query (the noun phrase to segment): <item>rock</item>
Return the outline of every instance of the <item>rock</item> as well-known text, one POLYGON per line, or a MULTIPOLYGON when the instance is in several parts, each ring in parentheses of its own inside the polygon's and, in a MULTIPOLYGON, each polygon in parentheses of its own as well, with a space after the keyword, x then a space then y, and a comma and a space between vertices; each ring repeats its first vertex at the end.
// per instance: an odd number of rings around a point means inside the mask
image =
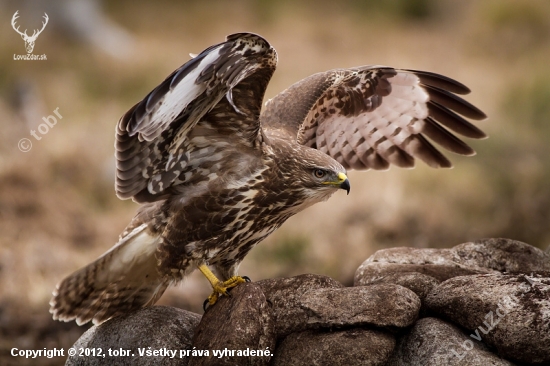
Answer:
POLYGON ((298 366, 325 365, 384 365, 395 346, 395 339, 391 334, 378 330, 359 329, 354 329, 338 331, 307 331, 294 333, 285 338, 278 347, 272 362, 272 366, 285 366, 289 365, 298 366))
POLYGON ((483 239, 458 245, 450 249, 455 255, 455 261, 467 266, 476 267, 482 267, 502 272, 507 272, 526 273, 544 271, 550 271, 550 254, 528 244, 522 242, 509 239, 499 238, 492 238, 488 239, 483 239))
POLYGON ((77 351, 77 355, 68 357, 66 364, 71 366, 82 365, 86 366, 112 364, 123 365, 187 365, 190 358, 180 357, 180 350, 184 351, 190 349, 194 330, 199 323, 201 316, 184 310, 162 306, 154 306, 142 309, 127 315, 116 317, 100 325, 92 327, 81 336, 73 346, 77 351), (168 355, 150 356, 140 356, 139 350, 161 351, 166 350, 177 351, 174 358, 168 355), (80 348, 91 351, 101 349, 105 356, 79 357, 80 348))
POLYGON ((354 283, 372 283, 389 274, 415 272, 427 275, 435 278, 440 281, 443 281, 453 277, 472 274, 487 273, 493 273, 497 271, 481 267, 465 265, 459 263, 455 261, 456 257, 450 249, 426 249, 401 247, 380 250, 375 253, 360 265, 355 274, 354 283))
POLYGON ((394 248, 378 251, 363 263, 356 272, 354 287, 346 288, 340 283, 326 276, 307 275, 242 284, 233 289, 230 297, 223 297, 202 316, 175 308, 155 306, 116 318, 87 330, 75 344, 77 355, 68 358, 66 365, 94 365, 115 363, 119 365, 335 365, 345 364, 386 365, 513 365, 509 360, 523 364, 550 364, 550 255, 524 243, 507 239, 484 239, 445 249, 394 248), (80 349, 88 350, 88 354, 101 349, 105 355, 79 357, 80 349), (431 318, 418 319, 420 310, 422 314, 437 315, 461 327, 457 327, 441 319, 431 318))
POLYGON ((494 347, 500 355, 514 361, 535 363, 540 362, 550 362, 550 272, 543 277, 539 275, 530 277, 523 275, 477 275, 452 278, 442 283, 429 293, 425 300, 425 305, 432 311, 469 330, 471 339, 476 339, 494 347))
POLYGON ((354 283, 363 285, 371 283, 375 283, 389 274, 415 272, 431 276, 440 281, 444 281, 453 277, 474 274, 505 272, 516 272, 523 273, 543 271, 550 271, 550 254, 528 244, 509 239, 497 238, 489 238, 461 244, 449 249, 408 248, 404 247, 379 250, 366 260, 356 271, 354 283))
POLYGON ((196 329, 192 344, 193 348, 199 350, 209 350, 209 355, 205 357, 192 357, 188 366, 203 365, 268 365, 275 348, 276 338, 274 331, 273 314, 271 308, 268 304, 260 286, 254 283, 244 283, 231 290, 231 297, 221 297, 216 304, 207 310, 200 323, 196 329), (215 355, 213 351, 222 351, 226 349, 236 351, 232 353, 228 352, 221 355, 215 355), (250 351, 262 351, 262 356, 250 355, 250 351))
POLYGON ((311 290, 305 293, 299 301, 299 305, 306 313, 308 317, 306 323, 309 328, 352 326, 374 325, 380 327, 405 327, 414 323, 418 317, 421 302, 417 295, 409 289, 398 285, 388 284, 379 284, 375 285, 343 288, 330 288, 311 290))
POLYGON ((328 288, 341 288, 344 286, 334 279, 324 276, 309 274, 306 274, 289 278, 268 279, 256 282, 262 289, 268 302, 271 304, 274 316, 275 330, 277 337, 283 337, 293 332, 300 331, 307 329, 307 321, 309 316, 304 309, 300 308, 300 299, 305 292, 313 289, 328 288))
POLYGON ((373 284, 389 283, 399 285, 407 288, 414 292, 422 301, 426 296, 427 294, 441 282, 433 277, 416 272, 400 272, 396 273, 392 273, 386 274, 378 278, 367 280, 365 277, 357 278, 353 286, 361 286, 373 284))
POLYGON ((498 357, 487 350, 486 346, 481 343, 471 339, 456 327, 437 318, 424 318, 417 321, 413 328, 405 335, 399 338, 394 352, 386 366, 407 366, 411 365, 438 366, 442 365, 455 366, 479 365, 488 366, 510 366, 514 364, 498 357))

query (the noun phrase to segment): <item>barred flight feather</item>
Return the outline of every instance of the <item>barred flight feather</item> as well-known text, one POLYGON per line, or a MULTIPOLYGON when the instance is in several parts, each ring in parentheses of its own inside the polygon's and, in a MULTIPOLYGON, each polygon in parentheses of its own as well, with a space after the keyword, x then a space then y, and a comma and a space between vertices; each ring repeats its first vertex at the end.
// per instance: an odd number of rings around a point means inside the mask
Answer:
POLYGON ((479 120, 486 118, 485 114, 471 104, 454 94, 467 94, 470 90, 462 84, 450 78, 430 72, 400 69, 382 66, 366 66, 347 70, 338 69, 314 75, 299 82, 278 95, 267 103, 262 122, 267 126, 286 130, 287 136, 293 136, 298 143, 321 150, 337 160, 347 168, 384 170, 393 165, 412 168, 416 157, 433 167, 452 167, 451 163, 426 137, 449 151, 464 155, 473 155, 474 151, 451 132, 472 138, 486 138, 485 134, 463 117, 479 120), (315 91, 315 101, 298 98, 308 90, 315 91), (307 101, 307 107, 302 103, 293 100, 307 101))

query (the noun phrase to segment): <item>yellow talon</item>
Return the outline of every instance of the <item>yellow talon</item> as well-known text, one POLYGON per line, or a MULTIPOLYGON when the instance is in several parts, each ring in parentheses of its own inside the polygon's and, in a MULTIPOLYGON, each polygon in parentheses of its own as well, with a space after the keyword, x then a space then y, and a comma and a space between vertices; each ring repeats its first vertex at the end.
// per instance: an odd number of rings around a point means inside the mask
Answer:
POLYGON ((214 305, 217 301, 220 295, 230 296, 228 290, 232 288, 237 286, 238 284, 247 282, 247 278, 239 276, 234 276, 223 282, 220 281, 205 264, 201 264, 198 268, 209 281, 211 283, 213 290, 212 294, 207 299, 209 305, 214 305))

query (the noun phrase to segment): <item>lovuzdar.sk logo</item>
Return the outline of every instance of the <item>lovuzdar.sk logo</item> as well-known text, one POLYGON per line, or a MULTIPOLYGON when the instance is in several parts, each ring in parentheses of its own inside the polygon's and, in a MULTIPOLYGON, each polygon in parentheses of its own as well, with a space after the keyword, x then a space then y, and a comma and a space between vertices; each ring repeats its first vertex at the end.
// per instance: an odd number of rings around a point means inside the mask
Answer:
POLYGON ((24 32, 19 31, 19 26, 16 25, 16 21, 19 17, 17 9, 12 18, 11 24, 14 30, 21 36, 25 43, 26 55, 18 55, 14 54, 14 60, 47 60, 46 54, 36 55, 32 53, 34 48, 36 39, 42 32, 46 26, 49 20, 48 15, 44 12, 42 27, 40 30, 36 29, 34 30, 32 35, 28 36, 26 28, 24 32))

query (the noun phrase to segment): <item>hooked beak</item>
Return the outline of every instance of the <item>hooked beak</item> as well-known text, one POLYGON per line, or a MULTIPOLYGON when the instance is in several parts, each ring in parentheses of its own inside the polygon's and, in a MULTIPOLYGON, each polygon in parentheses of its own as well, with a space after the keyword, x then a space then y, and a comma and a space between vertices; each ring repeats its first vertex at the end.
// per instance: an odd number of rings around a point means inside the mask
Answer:
POLYGON ((339 173, 338 176, 339 180, 341 183, 339 184, 339 188, 347 191, 348 196, 349 195, 350 189, 350 184, 349 180, 345 174, 343 173, 339 173))

